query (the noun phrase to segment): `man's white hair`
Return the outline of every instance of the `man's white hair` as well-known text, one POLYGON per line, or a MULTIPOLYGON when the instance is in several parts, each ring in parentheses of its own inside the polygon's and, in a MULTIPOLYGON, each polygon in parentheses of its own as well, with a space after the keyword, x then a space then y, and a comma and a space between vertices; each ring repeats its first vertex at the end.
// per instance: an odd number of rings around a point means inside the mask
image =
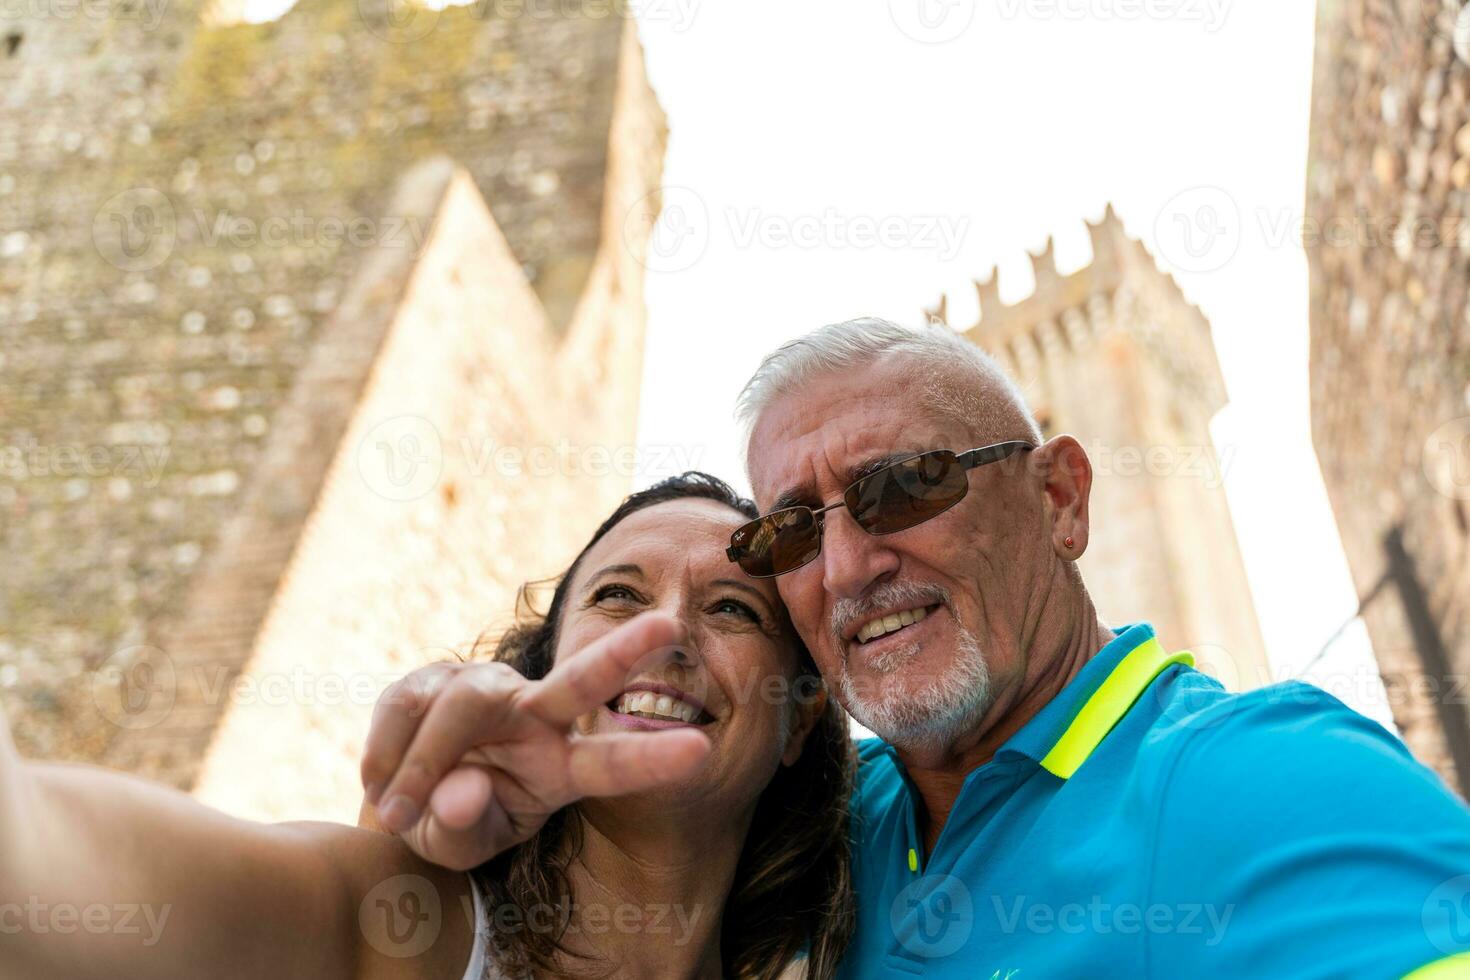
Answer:
POLYGON ((880 318, 866 317, 823 326, 787 343, 765 357, 743 389, 737 401, 735 414, 748 456, 749 439, 761 414, 769 405, 817 376, 860 368, 890 356, 903 355, 913 358, 925 378, 923 393, 934 407, 998 438, 1026 438, 1038 444, 1044 440, 1019 388, 993 357, 943 324, 931 323, 913 329, 880 318))

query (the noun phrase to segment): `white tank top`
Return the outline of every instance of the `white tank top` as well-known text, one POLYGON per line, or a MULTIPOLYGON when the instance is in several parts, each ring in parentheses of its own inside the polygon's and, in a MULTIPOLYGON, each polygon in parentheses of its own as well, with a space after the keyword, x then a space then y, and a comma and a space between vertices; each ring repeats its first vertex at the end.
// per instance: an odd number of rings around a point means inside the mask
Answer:
MULTIPOLYGON (((511 980, 491 962, 489 950, 490 935, 488 918, 485 912, 485 902, 474 876, 467 875, 473 902, 474 934, 470 960, 463 980, 511 980)), ((781 975, 781 980, 796 980, 805 976, 805 959, 799 958, 791 963, 781 975)))
POLYGON ((473 876, 468 875, 473 904, 474 933, 470 960, 463 980, 505 980, 499 970, 492 969, 489 958, 489 926, 488 917, 485 913, 485 904, 480 889, 473 876), (491 972, 487 972, 487 968, 491 968, 491 972))

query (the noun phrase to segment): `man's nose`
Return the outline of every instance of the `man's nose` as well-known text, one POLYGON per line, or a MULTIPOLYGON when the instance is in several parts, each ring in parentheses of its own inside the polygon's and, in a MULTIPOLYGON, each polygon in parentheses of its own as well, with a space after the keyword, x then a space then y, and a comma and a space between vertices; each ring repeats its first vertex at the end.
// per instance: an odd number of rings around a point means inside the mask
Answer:
POLYGON ((829 593, 844 598, 859 598, 880 580, 896 573, 899 563, 898 555, 887 544, 884 537, 871 535, 861 529, 845 509, 837 509, 826 513, 821 556, 824 572, 824 586, 829 593))

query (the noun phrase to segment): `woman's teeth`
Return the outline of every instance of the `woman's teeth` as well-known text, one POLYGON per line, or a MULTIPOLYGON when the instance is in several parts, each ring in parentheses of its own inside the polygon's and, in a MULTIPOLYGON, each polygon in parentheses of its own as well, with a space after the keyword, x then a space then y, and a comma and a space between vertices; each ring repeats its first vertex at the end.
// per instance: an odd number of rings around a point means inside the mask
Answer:
POLYGON ((935 607, 932 606, 913 610, 906 610, 876 618, 862 626, 856 636, 858 642, 862 643, 920 621, 935 607))
POLYGON ((623 693, 617 701, 615 709, 618 713, 691 723, 701 714, 701 710, 692 705, 669 696, 644 691, 623 693))

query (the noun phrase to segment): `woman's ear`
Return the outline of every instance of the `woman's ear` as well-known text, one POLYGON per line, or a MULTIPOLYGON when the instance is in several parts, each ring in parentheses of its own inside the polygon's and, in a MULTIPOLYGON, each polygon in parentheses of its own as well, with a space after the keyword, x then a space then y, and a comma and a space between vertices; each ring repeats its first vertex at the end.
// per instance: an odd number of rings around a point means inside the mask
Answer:
POLYGON ((795 764, 802 753, 806 739, 815 727, 827 705, 827 690, 820 681, 810 677, 803 677, 797 682, 788 741, 782 756, 782 764, 789 767, 795 764), (802 683, 809 681, 810 685, 802 683))

